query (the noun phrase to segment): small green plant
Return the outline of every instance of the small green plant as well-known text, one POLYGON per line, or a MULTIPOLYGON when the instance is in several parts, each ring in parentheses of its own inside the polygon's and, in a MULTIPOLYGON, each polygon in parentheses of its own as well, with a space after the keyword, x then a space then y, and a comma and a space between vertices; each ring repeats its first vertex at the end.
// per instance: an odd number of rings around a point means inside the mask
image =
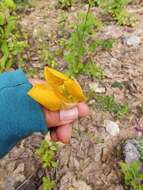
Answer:
MULTIPOLYGON (((58 145, 56 142, 49 141, 45 141, 45 140, 41 142, 40 147, 36 150, 36 154, 40 157, 42 164, 44 168, 56 168, 57 166, 57 161, 55 160, 55 156, 57 152, 59 146, 58 145)), ((52 190, 54 186, 54 181, 50 179, 48 178, 50 177, 43 177, 42 190, 52 190)))
POLYGON ((121 104, 116 102, 114 98, 114 96, 98 96, 96 97, 96 101, 97 107, 98 107, 104 111, 107 111, 114 114, 117 117, 121 118, 127 116, 129 112, 129 109, 128 104, 124 103, 126 104, 121 104))
POLYGON ((46 44, 43 42, 41 43, 39 43, 37 54, 38 52, 38 55, 39 61, 46 65, 47 65, 47 64, 53 68, 56 68, 57 66, 57 62, 55 57, 56 57, 54 52, 51 52, 49 49, 48 44, 46 44))
POLYGON ((36 154, 39 156, 43 164, 43 167, 46 168, 53 168, 57 167, 57 162, 54 160, 56 152, 57 152, 58 148, 58 144, 54 142, 48 141, 42 141, 40 147, 36 150, 36 154))
POLYGON ((74 0, 58 0, 59 4, 60 4, 61 8, 66 9, 69 7, 71 7, 74 2, 74 0))
POLYGON ((43 180, 42 186, 42 190, 52 190, 54 187, 54 181, 51 180, 47 177, 43 177, 42 181, 43 180))
POLYGON ((20 38, 24 38, 24 36, 21 31, 18 24, 18 18, 15 12, 16 8, 16 6, 13 0, 2 0, 0 3, 0 72, 10 68, 15 62, 18 62, 18 58, 20 58, 20 55, 28 45, 26 41, 20 38))
POLYGON ((82 73, 89 75, 95 76, 97 75, 96 71, 101 73, 101 69, 96 67, 98 66, 90 60, 91 59, 85 60, 84 59, 88 53, 90 48, 88 47, 90 46, 87 42, 87 41, 90 37, 91 33, 92 35, 93 30, 96 31, 100 28, 101 24, 97 19, 94 14, 90 13, 87 14, 81 13, 78 18, 78 22, 80 22, 76 25, 74 25, 75 29, 75 30, 71 35, 67 42, 66 43, 66 48, 67 52, 64 58, 65 60, 68 64, 68 68, 69 74, 74 76, 78 75, 82 73))
POLYGON ((87 75, 95 77, 99 79, 103 78, 103 70, 94 62, 93 58, 95 53, 97 53, 98 48, 101 48, 107 51, 111 50, 114 42, 114 40, 110 40, 96 39, 95 37, 95 33, 100 30, 102 26, 102 22, 90 11, 93 1, 88 1, 89 7, 88 5, 88 9, 86 13, 81 12, 78 16, 76 20, 72 25, 73 32, 72 32, 70 37, 69 38, 65 43, 65 47, 66 51, 64 58, 68 65, 68 71, 69 75, 74 76, 81 74, 87 75))
POLYGON ((129 13, 126 9, 126 6, 133 0, 104 0, 102 1, 97 1, 98 6, 102 7, 106 13, 108 13, 112 15, 114 19, 119 23, 117 24, 124 25, 133 26, 135 24, 136 20, 135 16, 129 13))
POLYGON ((25 9, 33 7, 36 1, 37 0, 14 0, 14 1, 17 5, 18 12, 19 11, 21 11, 25 9))
POLYGON ((112 86, 114 88, 119 88, 121 91, 125 86, 123 83, 119 82, 118 83, 117 81, 113 83, 112 86))
POLYGON ((96 78, 100 80, 104 78, 104 73, 102 69, 98 66, 96 66, 98 65, 92 62, 88 62, 90 63, 85 63, 82 70, 82 74, 95 77, 96 78))
POLYGON ((121 171, 123 175, 123 177, 125 184, 133 190, 143 190, 143 173, 141 163, 139 161, 135 161, 130 164, 129 165, 123 162, 120 162, 119 164, 121 171))
POLYGON ((102 4, 100 3, 104 0, 94 0, 95 5, 98 6, 102 4))
POLYGON ((76 75, 80 74, 86 65, 84 62, 83 58, 85 55, 88 47, 87 46, 87 37, 88 39, 91 33, 92 35, 93 29, 98 30, 101 24, 97 19, 92 13, 84 14, 86 13, 81 13, 78 18, 78 21, 77 26, 75 25, 74 24, 75 30, 71 35, 66 44, 66 46, 67 52, 65 56, 65 60, 68 64, 68 69, 71 75, 76 75))
POLYGON ((89 51, 94 52, 98 51, 97 50, 97 48, 101 48, 103 50, 110 51, 112 48, 115 41, 114 39, 105 39, 107 40, 101 39, 96 39, 95 41, 91 43, 89 47, 89 51))

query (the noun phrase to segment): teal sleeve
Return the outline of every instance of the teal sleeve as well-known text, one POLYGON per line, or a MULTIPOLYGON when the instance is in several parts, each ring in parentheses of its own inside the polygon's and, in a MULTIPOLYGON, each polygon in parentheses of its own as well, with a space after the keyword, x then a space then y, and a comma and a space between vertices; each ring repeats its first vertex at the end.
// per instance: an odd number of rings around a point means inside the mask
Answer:
POLYGON ((40 105, 36 102, 29 96, 27 94, 28 91, 32 86, 28 81, 25 76, 21 69, 13 72, 6 72, 2 74, 0 74, 0 158, 1 158, 11 150, 19 141, 35 132, 37 132, 46 133, 48 129, 47 129, 44 117, 44 114, 40 105))

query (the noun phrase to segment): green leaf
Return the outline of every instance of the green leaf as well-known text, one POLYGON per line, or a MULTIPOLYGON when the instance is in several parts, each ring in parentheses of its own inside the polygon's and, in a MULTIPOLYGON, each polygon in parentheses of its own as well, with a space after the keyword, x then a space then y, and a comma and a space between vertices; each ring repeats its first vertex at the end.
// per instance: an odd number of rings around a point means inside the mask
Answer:
POLYGON ((5 69, 7 60, 8 58, 8 53, 4 55, 0 60, 0 67, 3 71, 5 69))
POLYGON ((54 181, 50 180, 49 177, 43 177, 42 181, 43 179, 42 190, 52 190, 54 186, 54 181))
POLYGON ((142 186, 141 182, 143 179, 143 175, 140 170, 141 164, 139 161, 135 161, 129 164, 123 163, 125 162, 120 162, 119 164, 121 171, 123 175, 124 180, 126 185, 128 185, 130 189, 135 190, 143 190, 143 184, 142 186))
POLYGON ((46 168, 50 168, 57 167, 57 162, 55 160, 55 155, 58 149, 58 145, 56 143, 52 142, 43 141, 40 146, 41 147, 37 149, 36 152, 40 158, 43 164, 43 167, 46 168))
POLYGON ((114 88, 119 88, 121 90, 125 87, 123 83, 117 81, 113 83, 112 86, 114 88))
POLYGON ((1 47, 2 53, 4 54, 8 54, 8 47, 7 42, 4 42, 1 47))
POLYGON ((6 62, 5 70, 6 69, 10 69, 14 63, 12 58, 10 59, 6 62))
POLYGON ((13 31, 16 27, 16 25, 17 17, 15 16, 10 16, 7 20, 7 26, 5 28, 5 37, 7 37, 8 39, 9 36, 13 31))
POLYGON ((98 107, 105 111, 107 111, 115 115, 115 117, 122 118, 128 115, 129 111, 129 109, 128 104, 124 103, 125 104, 117 103, 115 100, 114 96, 97 96, 96 98, 96 102, 98 107))
POLYGON ((51 164, 53 168, 56 168, 57 167, 57 163, 53 161, 52 160, 51 164))
POLYGON ((5 23, 5 17, 1 12, 0 14, 0 26, 4 25, 5 23))
POLYGON ((16 9, 16 5, 13 0, 3 0, 4 3, 6 7, 10 8, 14 10, 16 9))
POLYGON ((11 50, 13 55, 17 55, 23 51, 24 49, 28 47, 28 44, 26 42, 22 41, 14 41, 13 43, 9 43, 9 46, 10 52, 11 50))
POLYGON ((100 67, 95 64, 97 63, 90 62, 92 63, 87 63, 85 64, 83 69, 82 72, 83 74, 87 75, 92 76, 100 80, 103 79, 104 75, 103 71, 100 67))

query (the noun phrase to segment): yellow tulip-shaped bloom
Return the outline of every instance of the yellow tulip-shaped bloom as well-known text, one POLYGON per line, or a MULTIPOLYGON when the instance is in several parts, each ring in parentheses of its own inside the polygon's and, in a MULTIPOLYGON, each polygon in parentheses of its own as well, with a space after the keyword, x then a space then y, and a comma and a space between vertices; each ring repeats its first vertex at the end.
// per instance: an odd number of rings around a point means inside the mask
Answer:
POLYGON ((28 95, 38 102, 46 108, 51 111, 58 111, 61 109, 65 109, 70 108, 77 104, 79 102, 85 101, 86 97, 85 97, 81 88, 79 84, 75 79, 71 79, 66 76, 63 74, 51 68, 47 67, 45 67, 44 72, 45 79, 46 79, 45 83, 37 84, 36 83, 28 93, 28 95))

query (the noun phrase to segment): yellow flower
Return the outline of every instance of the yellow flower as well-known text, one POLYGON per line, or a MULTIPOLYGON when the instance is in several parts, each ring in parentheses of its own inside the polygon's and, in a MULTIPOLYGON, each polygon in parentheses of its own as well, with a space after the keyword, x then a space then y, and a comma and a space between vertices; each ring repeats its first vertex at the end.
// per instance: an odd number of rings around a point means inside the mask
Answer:
POLYGON ((32 87, 32 89, 27 94, 46 108, 51 111, 57 111, 61 109, 66 109, 70 108, 74 106, 79 102, 85 101, 86 99, 81 88, 79 84, 75 79, 71 79, 64 75, 64 74, 57 71, 51 68, 47 67, 45 67, 44 71, 44 75, 46 80, 44 83, 36 84, 32 87))

